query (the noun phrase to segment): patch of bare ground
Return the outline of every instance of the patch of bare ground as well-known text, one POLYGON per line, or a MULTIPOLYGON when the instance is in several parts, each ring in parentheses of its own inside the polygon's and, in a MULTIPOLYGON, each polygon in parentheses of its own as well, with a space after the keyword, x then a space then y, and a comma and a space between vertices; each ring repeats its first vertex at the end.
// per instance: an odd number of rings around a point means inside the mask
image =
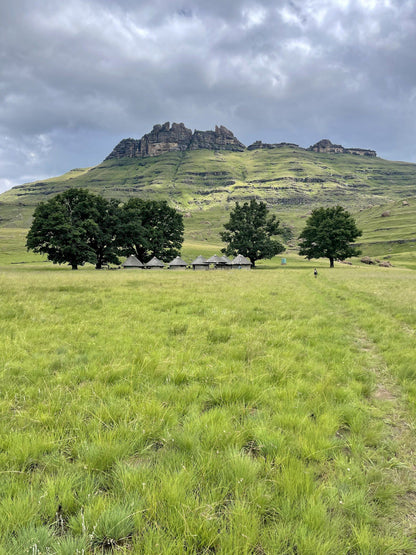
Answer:
POLYGON ((390 391, 384 387, 382 385, 378 384, 374 393, 374 398, 380 400, 385 400, 392 401, 396 399, 397 397, 390 391))
POLYGON ((397 499, 394 521, 410 537, 416 537, 416 462, 415 458, 416 446, 416 431, 411 418, 406 409, 401 390, 389 372, 386 363, 374 344, 366 335, 364 330, 360 329, 358 338, 356 342, 359 349, 367 354, 369 371, 373 372, 376 377, 377 382, 372 395, 369 401, 374 405, 375 409, 380 409, 383 420, 388 430, 387 436, 393 443, 395 452, 393 457, 385 462, 389 473, 390 479, 400 492, 397 499))
POLYGON ((408 325, 409 324, 403 323, 402 322, 402 327, 406 333, 408 333, 410 335, 415 335, 416 330, 408 325))

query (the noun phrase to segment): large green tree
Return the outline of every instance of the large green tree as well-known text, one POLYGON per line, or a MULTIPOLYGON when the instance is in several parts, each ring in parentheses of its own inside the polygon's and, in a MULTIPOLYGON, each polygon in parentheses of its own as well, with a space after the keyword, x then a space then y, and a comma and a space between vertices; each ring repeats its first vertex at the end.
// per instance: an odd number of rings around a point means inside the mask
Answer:
POLYGON ((134 198, 127 201, 122 208, 118 233, 118 242, 124 254, 128 255, 134 253, 141 261, 147 261, 154 256, 166 261, 172 260, 175 256, 179 255, 182 248, 184 227, 182 214, 169 206, 166 201, 150 201, 134 198))
POLYGON ((35 210, 32 224, 26 239, 26 245, 28 249, 47 255, 48 259, 55 263, 69 263, 74 271, 78 266, 88 262, 95 264, 99 268, 103 263, 110 262, 119 263, 116 256, 115 235, 116 213, 117 209, 116 201, 108 201, 83 189, 72 188, 37 206, 35 210))
POLYGON ((113 199, 107 200, 100 196, 96 196, 93 200, 94 218, 94 226, 91 231, 93 231, 90 236, 89 243, 96 256, 95 264, 97 269, 101 269, 103 265, 111 263, 116 264, 120 263, 117 252, 118 250, 116 239, 120 218, 119 200, 113 199))
POLYGON ((340 206, 326 208, 322 207, 313 210, 307 221, 305 227, 299 236, 300 244, 299 254, 304 255, 309 259, 325 257, 329 259, 331 269, 334 265, 334 259, 344 260, 349 257, 359 255, 360 251, 352 244, 357 237, 361 236, 362 232, 357 227, 354 219, 350 213, 340 206))
POLYGON ((258 202, 254 199, 241 205, 237 202, 234 208, 231 212, 229 221, 224 225, 225 231, 220 233, 221 240, 228 245, 221 251, 228 255, 233 256, 241 254, 250 259, 251 263, 255 266, 255 262, 260 259, 269 259, 278 254, 284 251, 284 246, 277 240, 272 237, 281 235, 282 231, 277 220, 275 215, 269 215, 267 207, 264 202, 258 202))

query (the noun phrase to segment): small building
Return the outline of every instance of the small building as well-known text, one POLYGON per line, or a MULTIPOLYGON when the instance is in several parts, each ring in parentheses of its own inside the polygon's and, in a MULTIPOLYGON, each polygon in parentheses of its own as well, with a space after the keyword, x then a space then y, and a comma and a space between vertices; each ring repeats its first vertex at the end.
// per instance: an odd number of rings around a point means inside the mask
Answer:
POLYGON ((207 260, 201 255, 200 255, 191 263, 193 270, 208 270, 209 268, 209 264, 207 260))
POLYGON ((169 264, 169 269, 176 270, 186 269, 187 265, 187 264, 181 257, 177 256, 176 258, 172 260, 169 264))
POLYGON ((226 270, 231 270, 232 268, 231 260, 226 256, 225 255, 221 257, 220 258, 216 268, 226 270))
POLYGON ((139 268, 143 270, 144 266, 140 260, 134 255, 130 255, 123 264, 123 268, 129 269, 132 268, 139 268))
POLYGON ((146 269, 163 269, 165 264, 154 256, 151 260, 144 265, 146 269))
POLYGON ((251 261, 247 258, 240 254, 238 254, 233 260, 231 264, 233 269, 251 269, 251 261))
POLYGON ((216 254, 207 259, 207 264, 208 262, 210 269, 212 266, 215 270, 217 268, 221 261, 221 258, 216 254))

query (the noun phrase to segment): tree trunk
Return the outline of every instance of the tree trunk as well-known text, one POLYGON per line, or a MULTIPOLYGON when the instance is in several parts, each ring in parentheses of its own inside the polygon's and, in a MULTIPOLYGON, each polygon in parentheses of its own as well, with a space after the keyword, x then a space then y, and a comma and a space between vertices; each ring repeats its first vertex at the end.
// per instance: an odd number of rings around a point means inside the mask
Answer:
POLYGON ((71 264, 72 270, 77 270, 78 268, 77 264, 76 263, 72 263, 74 264, 71 264))
POLYGON ((330 263, 330 268, 333 268, 334 266, 334 259, 333 257, 329 257, 330 263))
POLYGON ((95 268, 98 269, 102 269, 103 259, 104 258, 102 250, 100 249, 97 254, 96 263, 95 268))

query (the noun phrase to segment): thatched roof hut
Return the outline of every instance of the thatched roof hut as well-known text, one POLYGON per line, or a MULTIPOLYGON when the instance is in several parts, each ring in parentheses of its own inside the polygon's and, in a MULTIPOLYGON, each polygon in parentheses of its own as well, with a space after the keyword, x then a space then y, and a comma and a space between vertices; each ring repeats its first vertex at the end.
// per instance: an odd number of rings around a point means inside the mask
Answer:
POLYGON ((209 264, 205 258, 201 255, 200 255, 190 264, 192 264, 193 270, 208 270, 209 268, 209 264))
POLYGON ((231 263, 233 269, 251 269, 251 261, 247 258, 240 254, 238 254, 233 260, 231 263))
POLYGON ((163 269, 164 267, 164 263, 154 256, 150 261, 145 264, 145 268, 148 269, 163 269))
POLYGON ((186 269, 187 265, 187 264, 181 257, 177 256, 176 258, 172 260, 169 264, 169 269, 172 269, 176 270, 181 269, 186 269))
POLYGON ((221 260, 219 256, 215 254, 208 259, 207 258, 207 262, 210 266, 213 265, 216 269, 221 260))
POLYGON ((139 268, 143 269, 145 267, 144 266, 140 260, 134 255, 130 255, 123 264, 123 268, 127 268, 125 269, 132 268, 139 268))
POLYGON ((221 257, 220 258, 216 268, 220 269, 232 269, 232 267, 231 260, 227 258, 225 255, 221 257))

